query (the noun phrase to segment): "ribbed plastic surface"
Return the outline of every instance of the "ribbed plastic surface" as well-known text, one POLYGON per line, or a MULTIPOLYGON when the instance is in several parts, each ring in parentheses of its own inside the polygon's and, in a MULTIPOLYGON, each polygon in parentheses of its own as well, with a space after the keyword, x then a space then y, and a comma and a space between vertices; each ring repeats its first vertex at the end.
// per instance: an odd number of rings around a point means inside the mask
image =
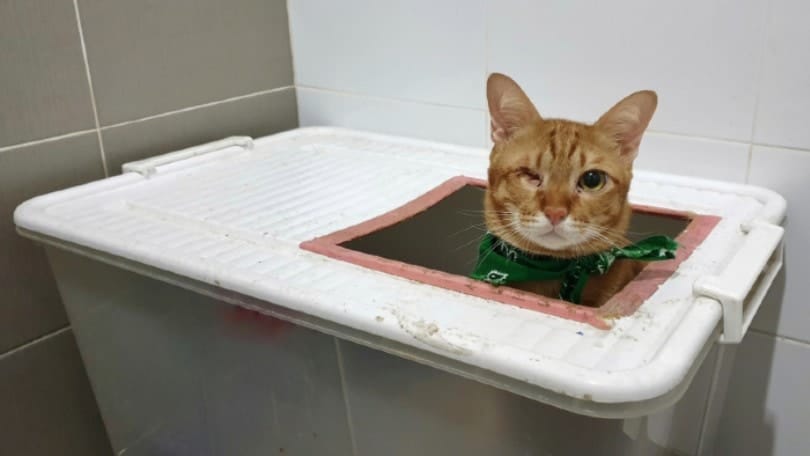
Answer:
POLYGON ((632 203, 721 216, 723 220, 677 272, 632 316, 620 319, 610 331, 390 276, 301 250, 299 243, 370 219, 410 201, 453 176, 486 177, 487 151, 332 129, 303 129, 256 140, 253 150, 236 146, 160 166, 149 176, 131 173, 34 199, 19 208, 15 218, 19 227, 142 263, 251 296, 422 349, 573 397, 608 403, 640 401, 664 395, 681 382, 719 324, 721 309, 716 301, 693 297, 692 286, 697 278, 722 270, 726 262, 745 239, 740 226, 757 218, 779 223, 778 196, 759 189, 637 171, 631 194, 632 203))

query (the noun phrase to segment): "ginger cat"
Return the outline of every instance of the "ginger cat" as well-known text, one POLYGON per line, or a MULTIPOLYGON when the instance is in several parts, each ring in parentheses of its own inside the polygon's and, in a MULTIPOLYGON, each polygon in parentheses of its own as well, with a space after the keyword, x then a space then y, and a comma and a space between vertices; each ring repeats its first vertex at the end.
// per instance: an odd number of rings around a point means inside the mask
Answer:
MULTIPOLYGON (((632 165, 645 130, 656 108, 658 95, 651 91, 640 91, 627 96, 591 125, 566 120, 543 118, 518 84, 505 75, 494 73, 487 81, 487 95, 491 121, 492 148, 488 173, 489 184, 485 196, 485 219, 488 230, 503 241, 527 253, 557 258, 574 258, 629 244, 626 235, 631 215, 627 195, 632 177, 632 165)), ((599 306, 627 284, 643 268, 643 263, 631 260, 617 260, 604 275, 591 275, 582 291, 582 305, 599 306)), ((514 284, 518 288, 556 298, 560 289, 560 281, 538 281, 514 284)))

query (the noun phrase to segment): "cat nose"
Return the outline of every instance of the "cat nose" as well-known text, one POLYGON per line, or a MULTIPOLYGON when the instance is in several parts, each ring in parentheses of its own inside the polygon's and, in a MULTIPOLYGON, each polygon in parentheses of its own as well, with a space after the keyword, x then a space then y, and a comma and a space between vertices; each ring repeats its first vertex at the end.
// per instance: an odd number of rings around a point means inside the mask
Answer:
POLYGON ((555 226, 559 224, 568 214, 567 209, 562 207, 548 207, 544 209, 544 213, 551 223, 551 224, 555 226))

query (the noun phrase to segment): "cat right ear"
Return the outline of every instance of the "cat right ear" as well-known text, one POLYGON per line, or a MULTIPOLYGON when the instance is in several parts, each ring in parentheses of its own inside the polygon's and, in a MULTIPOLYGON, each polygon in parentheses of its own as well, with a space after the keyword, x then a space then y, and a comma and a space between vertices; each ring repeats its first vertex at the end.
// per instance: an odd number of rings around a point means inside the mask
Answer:
POLYGON ((534 122, 542 121, 541 117, 527 96, 517 83, 507 76, 499 73, 492 73, 487 80, 487 97, 491 120, 491 138, 494 143, 498 143, 508 139, 519 129, 534 122))

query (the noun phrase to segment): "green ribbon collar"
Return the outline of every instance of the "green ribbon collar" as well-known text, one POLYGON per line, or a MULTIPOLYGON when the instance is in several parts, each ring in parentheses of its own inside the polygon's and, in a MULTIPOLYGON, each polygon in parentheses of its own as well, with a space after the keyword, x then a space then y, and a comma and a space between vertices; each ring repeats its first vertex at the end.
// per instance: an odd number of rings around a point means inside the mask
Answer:
POLYGON ((629 259, 643 261, 657 261, 673 259, 678 245, 676 241, 667 236, 653 236, 622 248, 612 248, 606 251, 571 259, 562 259, 528 253, 508 244, 490 233, 486 233, 479 246, 478 264, 470 277, 496 285, 533 281, 562 280, 559 298, 576 304, 580 303, 582 292, 589 277, 595 274, 605 274, 616 259, 629 259))

